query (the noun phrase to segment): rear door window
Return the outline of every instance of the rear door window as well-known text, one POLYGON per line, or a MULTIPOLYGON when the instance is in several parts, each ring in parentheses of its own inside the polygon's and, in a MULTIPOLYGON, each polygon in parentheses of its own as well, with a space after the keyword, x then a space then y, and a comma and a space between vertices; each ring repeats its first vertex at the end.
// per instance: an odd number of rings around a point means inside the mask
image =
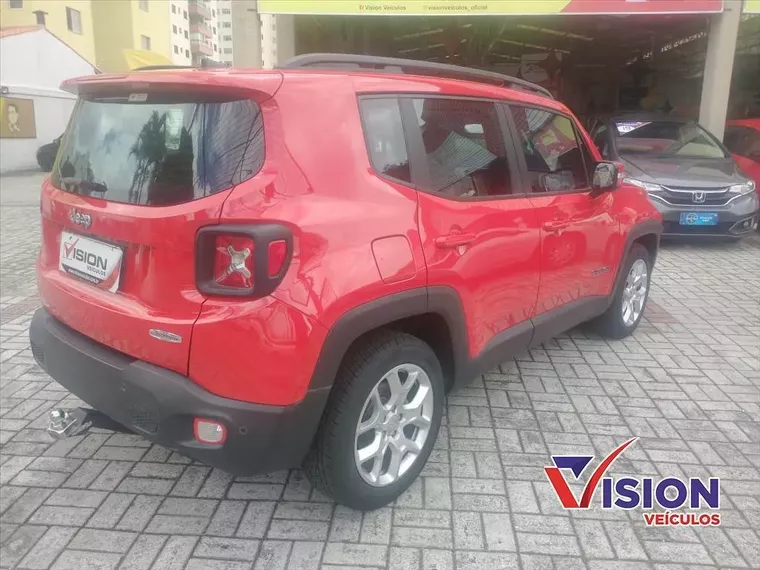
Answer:
POLYGON ((430 97, 410 99, 416 118, 416 125, 408 125, 412 129, 418 129, 421 136, 428 176, 424 190, 447 197, 470 198, 513 194, 510 162, 496 104, 488 101, 430 97))
POLYGON ((133 93, 129 95, 80 100, 75 108, 69 128, 62 142, 51 180, 56 187, 78 194, 92 196, 111 201, 143 205, 164 206, 191 201, 229 188, 255 175, 261 168, 264 158, 264 132, 260 108, 252 100, 232 100, 180 94, 165 95, 133 93))

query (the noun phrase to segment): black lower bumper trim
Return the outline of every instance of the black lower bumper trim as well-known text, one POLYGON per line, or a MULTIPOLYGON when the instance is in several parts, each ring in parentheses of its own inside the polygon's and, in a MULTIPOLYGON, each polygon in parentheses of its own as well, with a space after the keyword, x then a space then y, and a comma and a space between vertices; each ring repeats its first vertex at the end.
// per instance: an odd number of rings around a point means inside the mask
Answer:
POLYGON ((204 463, 235 474, 244 475, 297 467, 310 447, 329 393, 329 388, 310 391, 300 403, 284 407, 255 404, 220 397, 208 392, 183 375, 137 360, 98 343, 66 326, 42 308, 35 313, 30 330, 30 341, 35 359, 53 378, 79 398, 117 422, 153 441, 204 463), (223 445, 200 444, 193 438, 193 420, 196 416, 221 421, 227 427, 227 438, 223 445))

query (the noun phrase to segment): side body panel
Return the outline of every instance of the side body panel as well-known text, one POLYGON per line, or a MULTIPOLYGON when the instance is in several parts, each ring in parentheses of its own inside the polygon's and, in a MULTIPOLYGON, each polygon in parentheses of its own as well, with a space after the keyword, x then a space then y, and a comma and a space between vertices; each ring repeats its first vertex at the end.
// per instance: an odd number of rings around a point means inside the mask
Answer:
POLYGON ((334 74, 289 74, 275 97, 262 105, 267 145, 266 159, 255 188, 241 183, 226 200, 221 216, 221 222, 275 221, 289 226, 294 236, 293 258, 286 275, 269 300, 207 299, 195 324, 189 370, 190 378, 213 393, 259 403, 288 404, 301 400, 309 387, 325 335, 347 311, 398 292, 426 286, 425 267, 417 225, 417 196, 415 190, 380 178, 373 173, 365 144, 355 89, 350 78, 334 74), (235 357, 224 358, 224 374, 220 374, 219 364, 227 346, 235 357))

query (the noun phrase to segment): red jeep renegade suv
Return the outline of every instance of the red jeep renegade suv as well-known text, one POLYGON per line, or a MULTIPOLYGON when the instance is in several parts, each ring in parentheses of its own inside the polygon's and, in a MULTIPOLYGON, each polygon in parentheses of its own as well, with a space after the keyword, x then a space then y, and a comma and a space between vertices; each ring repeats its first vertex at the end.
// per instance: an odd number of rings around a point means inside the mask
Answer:
POLYGON ((42 304, 31 323, 31 345, 40 366, 75 395, 133 431, 202 462, 240 475, 303 465, 313 483, 337 501, 361 510, 390 503, 411 484, 426 463, 441 423, 446 392, 529 347, 592 318, 613 339, 634 331, 645 307, 661 231, 660 217, 641 188, 619 185, 618 165, 604 161, 572 113, 537 85, 493 73, 424 62, 345 55, 301 55, 276 70, 160 69, 78 78, 63 85, 80 96, 52 171, 42 190, 42 246, 37 263, 42 304))

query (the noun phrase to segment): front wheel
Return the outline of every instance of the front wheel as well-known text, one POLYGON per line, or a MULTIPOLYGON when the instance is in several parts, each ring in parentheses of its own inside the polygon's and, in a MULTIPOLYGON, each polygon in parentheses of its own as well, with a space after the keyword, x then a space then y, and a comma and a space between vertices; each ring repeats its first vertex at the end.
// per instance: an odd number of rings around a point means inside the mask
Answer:
POLYGON ((305 473, 315 486, 338 502, 355 509, 370 510, 389 504, 405 491, 419 474, 430 454, 440 426, 444 396, 444 384, 440 365, 433 350, 419 338, 403 333, 384 331, 365 340, 350 353, 340 370, 314 444, 304 463, 305 473))
POLYGON ((602 335, 614 339, 622 339, 633 333, 637 327, 642 317, 648 298, 650 286, 651 264, 649 252, 645 247, 639 244, 634 244, 625 262, 622 273, 623 277, 617 287, 610 307, 594 323, 602 335))

